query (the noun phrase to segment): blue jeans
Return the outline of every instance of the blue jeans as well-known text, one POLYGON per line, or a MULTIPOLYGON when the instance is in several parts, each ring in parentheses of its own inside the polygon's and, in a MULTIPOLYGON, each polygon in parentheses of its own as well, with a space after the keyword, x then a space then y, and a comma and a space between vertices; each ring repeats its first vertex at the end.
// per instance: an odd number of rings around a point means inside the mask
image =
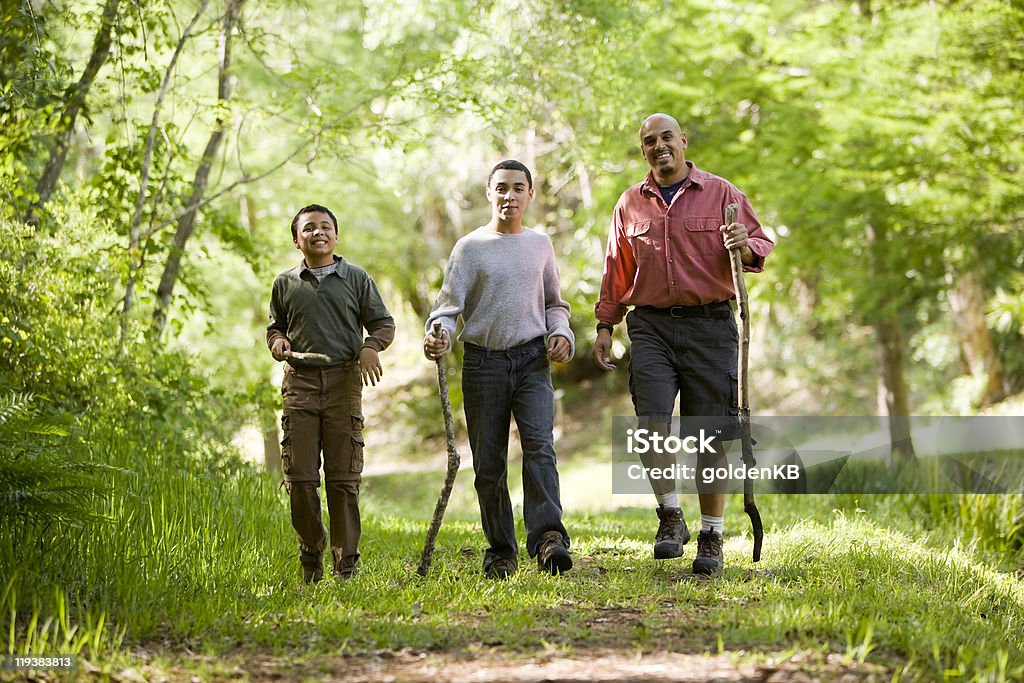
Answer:
POLYGON ((559 531, 567 548, 569 537, 562 523, 556 456, 553 447, 554 398, 544 340, 539 338, 525 344, 502 351, 491 350, 471 344, 465 344, 462 382, 465 410, 483 529, 489 545, 484 560, 484 570, 497 558, 517 558, 518 549, 511 503, 507 482, 510 419, 514 416, 519 431, 523 456, 524 520, 527 534, 526 545, 531 558, 536 555, 541 536, 548 531, 559 531))

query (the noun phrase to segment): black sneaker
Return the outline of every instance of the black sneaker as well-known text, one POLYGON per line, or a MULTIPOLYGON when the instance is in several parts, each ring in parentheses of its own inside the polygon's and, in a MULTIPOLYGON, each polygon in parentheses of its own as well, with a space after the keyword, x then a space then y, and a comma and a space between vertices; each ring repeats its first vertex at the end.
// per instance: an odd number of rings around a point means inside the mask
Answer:
POLYGON ((537 555, 539 567, 555 576, 571 569, 573 565, 571 555, 566 547, 562 536, 560 532, 552 530, 544 533, 541 539, 537 555))
POLYGON ((694 574, 712 575, 721 573, 724 567, 723 552, 723 537, 715 531, 702 531, 698 533, 697 546, 697 554, 693 564, 693 570, 694 574))
POLYGON ((300 549, 300 562, 302 567, 303 577, 303 581, 308 584, 311 583, 317 583, 321 581, 323 577, 323 553, 310 553, 300 549))
POLYGON ((659 520, 659 525, 656 535, 654 547, 654 559, 671 559, 680 557, 682 553, 682 548, 690 539, 690 535, 680 508, 666 508, 660 505, 656 510, 659 520))

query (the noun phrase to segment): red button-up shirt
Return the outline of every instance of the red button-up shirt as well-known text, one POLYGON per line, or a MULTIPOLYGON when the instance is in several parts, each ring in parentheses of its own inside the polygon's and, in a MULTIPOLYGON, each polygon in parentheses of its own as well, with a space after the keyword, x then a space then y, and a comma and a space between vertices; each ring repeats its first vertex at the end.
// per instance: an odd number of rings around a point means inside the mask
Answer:
POLYGON ((736 222, 746 225, 749 235, 748 245, 757 259, 753 266, 744 266, 744 271, 759 272, 775 244, 765 234, 747 197, 724 178, 702 171, 687 160, 690 171, 688 178, 674 196, 670 206, 666 205, 650 172, 642 183, 630 188, 622 194, 614 210, 609 233, 606 258, 599 300, 595 308, 596 319, 614 325, 621 321, 629 304, 665 308, 679 305, 692 306, 722 301, 735 297, 730 260, 719 227, 724 224, 725 207, 732 202, 738 205, 736 222))

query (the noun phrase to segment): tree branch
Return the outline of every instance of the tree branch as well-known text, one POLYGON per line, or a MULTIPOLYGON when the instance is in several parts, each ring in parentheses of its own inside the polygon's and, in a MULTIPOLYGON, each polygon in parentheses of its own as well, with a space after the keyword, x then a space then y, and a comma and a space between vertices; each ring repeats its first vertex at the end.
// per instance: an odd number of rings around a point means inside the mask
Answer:
POLYGON ((149 174, 162 105, 168 91, 168 87, 180 56, 195 26, 209 5, 209 0, 203 0, 192 19, 180 36, 165 72, 155 101, 153 113, 145 145, 140 177, 140 185, 130 229, 129 252, 129 271, 121 315, 120 336, 122 344, 127 331, 128 319, 133 303, 136 273, 141 266, 140 239, 142 216, 148 189, 149 174))

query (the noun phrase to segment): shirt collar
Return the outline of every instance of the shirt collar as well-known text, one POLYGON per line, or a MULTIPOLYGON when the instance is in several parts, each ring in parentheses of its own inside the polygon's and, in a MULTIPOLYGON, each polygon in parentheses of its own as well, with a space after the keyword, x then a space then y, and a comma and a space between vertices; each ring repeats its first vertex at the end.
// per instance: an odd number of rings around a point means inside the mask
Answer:
MULTIPOLYGON (((333 259, 337 266, 334 274, 342 278, 347 277, 348 267, 348 263, 340 256, 334 253, 333 259)), ((300 277, 303 273, 310 272, 311 277, 312 274, 306 264, 305 260, 303 259, 298 266, 298 270, 300 277)))
MULTIPOLYGON (((704 183, 703 172, 698 169, 692 161, 687 160, 685 163, 690 168, 689 173, 682 185, 680 189, 688 188, 692 184, 700 189, 704 189, 704 183)), ((649 171, 645 179, 642 184, 642 190, 653 195, 660 195, 658 185, 654 179, 653 172, 649 171)))

